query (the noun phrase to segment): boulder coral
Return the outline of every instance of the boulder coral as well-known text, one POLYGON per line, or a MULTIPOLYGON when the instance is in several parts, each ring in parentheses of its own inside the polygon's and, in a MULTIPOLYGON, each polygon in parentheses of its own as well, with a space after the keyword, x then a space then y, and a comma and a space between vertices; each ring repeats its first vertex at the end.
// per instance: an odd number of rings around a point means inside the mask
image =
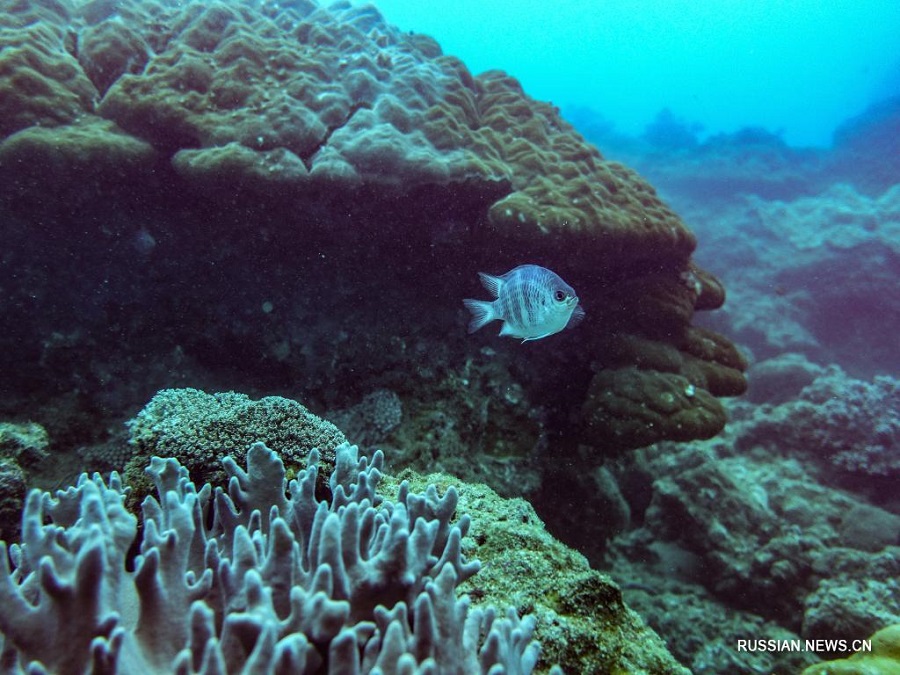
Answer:
MULTIPOLYGON (((592 362, 596 375, 581 397, 582 442, 599 447, 633 447, 663 439, 707 437, 721 430, 725 418, 717 397, 742 394, 744 361, 727 339, 691 326, 694 311, 715 309, 725 301, 722 285, 691 262, 696 237, 644 179, 587 143, 551 104, 532 100, 513 77, 494 70, 476 76, 428 36, 405 33, 387 24, 373 7, 339 2, 326 8, 308 0, 281 3, 239 2, 89 2, 0 0, 0 204, 20 215, 71 213, 72 200, 89 223, 109 221, 109 215, 86 215, 122 203, 134 214, 163 213, 177 201, 180 215, 199 239, 221 237, 233 221, 278 224, 276 236, 309 243, 317 236, 348 245, 365 236, 415 279, 427 276, 435 241, 447 245, 446 265, 501 265, 495 252, 517 261, 551 262, 592 303, 578 345, 582 372, 592 362), (103 158, 69 179, 77 188, 66 190, 66 170, 86 166, 85 157, 103 158), (634 410, 647 405, 656 417, 635 421, 634 410), (665 401, 671 391, 694 392, 665 401)), ((236 251, 233 259, 245 260, 248 251, 236 251)), ((188 252, 181 269, 195 264, 188 252)))
POLYGON ((128 469, 122 465, 117 469, 136 476, 141 475, 153 455, 176 458, 198 484, 206 482, 221 483, 224 477, 222 461, 226 456, 243 463, 248 449, 257 441, 279 448, 279 456, 288 468, 293 470, 303 465, 310 447, 318 448, 323 474, 329 473, 334 465, 335 449, 347 440, 342 432, 333 424, 312 414, 301 403, 273 395, 254 401, 245 395, 232 392, 208 394, 198 389, 163 389, 128 423, 129 441, 132 451, 128 469))

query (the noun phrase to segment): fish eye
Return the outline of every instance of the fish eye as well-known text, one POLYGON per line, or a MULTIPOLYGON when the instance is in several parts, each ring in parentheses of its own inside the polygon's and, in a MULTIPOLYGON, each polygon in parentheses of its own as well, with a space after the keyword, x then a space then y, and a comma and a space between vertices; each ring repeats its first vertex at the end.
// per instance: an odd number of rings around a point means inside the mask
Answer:
POLYGON ((564 300, 566 296, 565 292, 561 290, 556 290, 554 294, 554 296, 555 300, 560 302, 564 300))

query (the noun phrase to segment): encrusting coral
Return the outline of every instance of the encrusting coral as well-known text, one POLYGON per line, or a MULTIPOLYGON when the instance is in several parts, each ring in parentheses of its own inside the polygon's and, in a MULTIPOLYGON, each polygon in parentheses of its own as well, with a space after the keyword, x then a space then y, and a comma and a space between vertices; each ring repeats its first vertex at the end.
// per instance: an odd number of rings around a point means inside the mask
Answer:
POLYGON ((513 609, 502 615, 491 609, 470 608, 467 599, 456 599, 456 584, 478 572, 479 563, 464 560, 459 545, 470 523, 467 515, 451 526, 458 496, 452 488, 440 498, 433 486, 418 495, 402 484, 396 502, 380 501, 375 492, 383 457, 358 458, 355 446, 341 445, 329 482, 330 498, 319 500, 315 494, 318 453, 311 450, 307 468, 285 488, 284 466, 276 454, 258 443, 248 451, 246 472, 227 457, 228 490, 195 487, 177 461, 154 458, 149 470, 160 497, 143 501, 143 538, 131 572, 129 549, 137 533, 137 519, 123 507, 126 490, 115 472, 108 482, 83 474, 76 485, 53 496, 34 489, 27 497, 21 545, 0 544, 0 628, 4 637, 4 662, 33 672, 74 673, 218 673, 241 672, 311 673, 408 672, 532 672, 540 649, 531 639, 534 618, 519 619, 513 609))
POLYGON ((270 396, 257 400, 236 392, 207 393, 193 388, 159 390, 128 424, 130 445, 133 452, 129 467, 115 467, 126 471, 129 485, 134 485, 133 478, 139 477, 152 456, 172 457, 178 460, 197 484, 222 482, 223 474, 222 460, 227 456, 242 464, 248 449, 257 441, 279 448, 279 456, 289 469, 303 467, 309 448, 318 448, 322 474, 326 476, 334 465, 335 449, 348 440, 334 424, 313 414, 299 402, 279 396, 270 396))

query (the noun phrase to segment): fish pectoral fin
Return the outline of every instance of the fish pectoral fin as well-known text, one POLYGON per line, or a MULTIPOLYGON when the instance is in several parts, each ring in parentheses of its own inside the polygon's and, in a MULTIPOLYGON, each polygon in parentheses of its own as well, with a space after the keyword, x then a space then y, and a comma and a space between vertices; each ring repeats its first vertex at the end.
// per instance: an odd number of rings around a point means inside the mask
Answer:
POLYGON ((480 272, 478 274, 482 284, 492 295, 495 298, 499 297, 500 291, 504 282, 502 278, 480 272))
POLYGON ((499 332, 499 336, 522 337, 515 333, 513 329, 511 329, 509 323, 506 321, 504 321, 499 332))
POLYGON ((573 311, 565 327, 568 329, 572 328, 580 323, 584 319, 585 315, 585 310, 578 304, 573 311))

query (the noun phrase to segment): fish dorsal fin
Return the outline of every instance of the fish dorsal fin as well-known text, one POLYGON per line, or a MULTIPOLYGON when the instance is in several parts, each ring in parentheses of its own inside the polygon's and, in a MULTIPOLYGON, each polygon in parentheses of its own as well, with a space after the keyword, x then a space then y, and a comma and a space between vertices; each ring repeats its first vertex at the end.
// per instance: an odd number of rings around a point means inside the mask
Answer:
POLYGON ((502 278, 484 273, 479 272, 479 277, 483 285, 492 295, 495 298, 499 297, 500 291, 504 282, 502 278))
POLYGON ((572 328, 580 323, 584 319, 585 315, 585 310, 578 304, 573 311, 566 325, 567 330, 568 329, 572 328))

